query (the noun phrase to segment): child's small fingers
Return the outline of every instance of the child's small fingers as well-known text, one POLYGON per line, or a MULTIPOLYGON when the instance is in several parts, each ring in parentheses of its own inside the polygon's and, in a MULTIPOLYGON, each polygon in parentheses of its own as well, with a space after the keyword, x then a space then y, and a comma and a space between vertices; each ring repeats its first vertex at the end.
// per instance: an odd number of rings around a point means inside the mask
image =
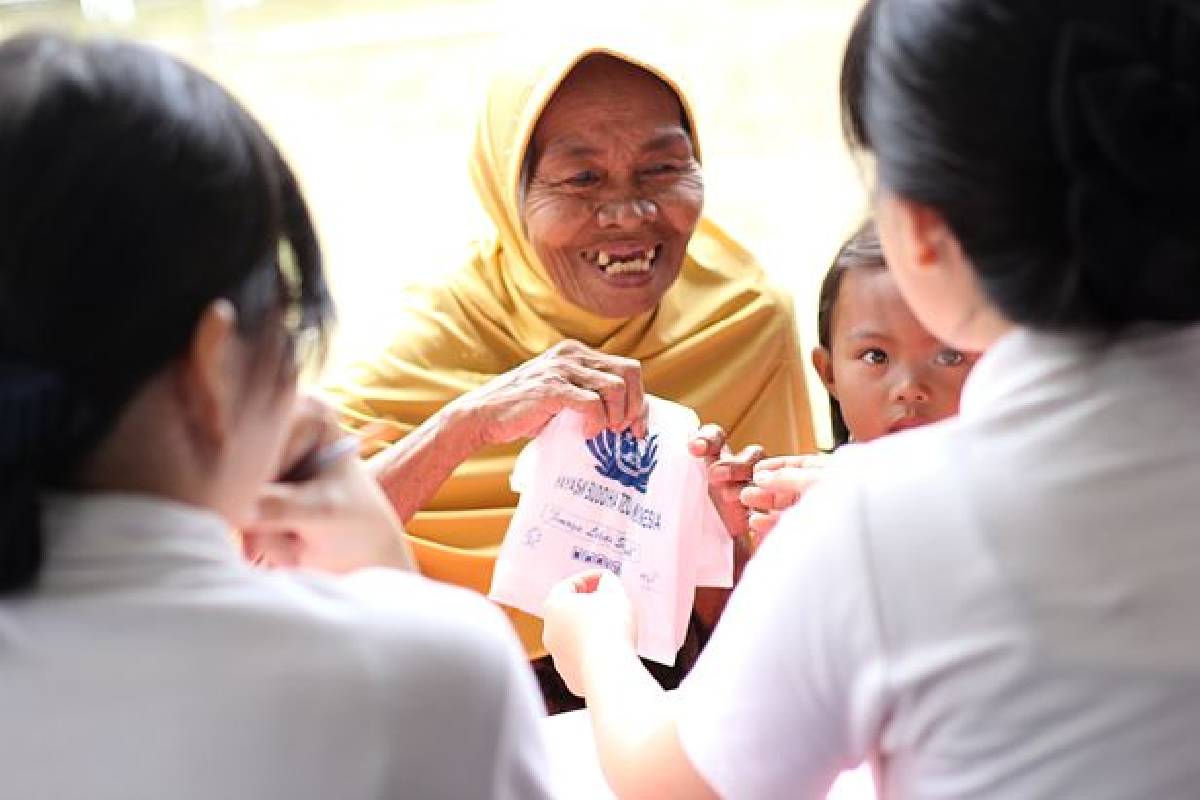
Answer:
POLYGON ((783 510, 795 505, 799 498, 797 493, 787 490, 783 490, 774 493, 772 498, 774 510, 783 510))
POLYGON ((713 487, 719 500, 726 505, 742 505, 741 494, 748 485, 746 482, 728 482, 713 485, 713 487))
POLYGON ((753 479, 755 472, 755 465, 763 458, 765 451, 760 445, 750 445, 736 453, 725 456, 718 463, 725 465, 728 469, 730 479, 743 482, 748 482, 753 479))
POLYGON ((773 472, 786 469, 818 468, 825 465, 829 458, 828 454, 820 453, 816 454, 779 456, 764 458, 756 465, 756 474, 763 472, 773 472))
POLYGON ((770 473, 760 473, 755 476, 755 483, 762 488, 777 495, 790 495, 792 502, 803 493, 820 478, 823 470, 807 468, 783 468, 770 473))
POLYGON ((726 443, 726 435, 723 429, 718 425, 710 423, 702 426, 692 438, 689 448, 694 456, 706 458, 717 458, 721 456, 726 443))
POLYGON ((779 513, 775 511, 770 512, 755 512, 750 515, 749 522, 749 527, 756 537, 763 537, 772 531, 778 523, 779 517, 779 513))
POLYGON ((757 511, 768 511, 774 509, 773 494, 764 490, 760 487, 752 484, 744 487, 740 492, 739 499, 742 504, 751 509, 757 511))

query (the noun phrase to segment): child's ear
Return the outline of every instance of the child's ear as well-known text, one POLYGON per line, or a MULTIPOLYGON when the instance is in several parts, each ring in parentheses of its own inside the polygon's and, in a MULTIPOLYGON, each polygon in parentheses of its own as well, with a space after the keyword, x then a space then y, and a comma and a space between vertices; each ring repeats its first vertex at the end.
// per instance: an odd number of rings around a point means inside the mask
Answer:
POLYGON ((826 390, 832 398, 837 399, 837 394, 833 372, 830 352, 826 347, 819 346, 812 349, 811 356, 812 364, 826 390))

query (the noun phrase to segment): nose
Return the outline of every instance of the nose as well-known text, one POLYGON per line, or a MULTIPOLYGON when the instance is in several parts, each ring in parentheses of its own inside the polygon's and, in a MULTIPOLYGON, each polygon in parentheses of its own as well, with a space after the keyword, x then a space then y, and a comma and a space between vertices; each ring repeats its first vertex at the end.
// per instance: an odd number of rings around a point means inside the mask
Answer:
POLYGON ((930 402, 930 393, 928 387, 917 370, 905 369, 897 376, 891 392, 893 402, 903 405, 920 405, 930 402))
POLYGON ((637 198, 625 198, 606 201, 599 204, 597 210, 597 221, 601 227, 633 230, 656 219, 658 211, 657 206, 652 200, 637 198))

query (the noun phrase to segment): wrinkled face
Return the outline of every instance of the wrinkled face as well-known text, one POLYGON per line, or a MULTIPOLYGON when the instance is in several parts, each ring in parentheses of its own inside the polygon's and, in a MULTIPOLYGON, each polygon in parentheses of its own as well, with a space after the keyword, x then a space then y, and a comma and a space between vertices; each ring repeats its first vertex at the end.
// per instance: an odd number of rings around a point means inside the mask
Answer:
POLYGON ((942 344, 920 325, 905 302, 889 270, 851 267, 843 277, 833 313, 827 368, 820 371, 830 393, 839 400, 847 427, 855 441, 864 442, 905 429, 931 423, 956 414, 963 385, 976 358, 942 344))
POLYGON ((591 57, 575 68, 555 94, 539 121, 531 143, 531 167, 522 210, 526 234, 559 294, 575 305, 604 317, 625 318, 654 308, 677 277, 703 206, 703 180, 690 138, 683 125, 681 104, 671 90, 654 76, 610 57, 591 57))

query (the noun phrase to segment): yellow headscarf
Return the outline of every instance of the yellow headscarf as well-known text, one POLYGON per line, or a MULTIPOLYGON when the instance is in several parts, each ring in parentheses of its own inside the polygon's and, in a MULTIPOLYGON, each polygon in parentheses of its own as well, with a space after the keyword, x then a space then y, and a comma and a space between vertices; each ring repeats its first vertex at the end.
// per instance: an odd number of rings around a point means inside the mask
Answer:
MULTIPOLYGON (((654 310, 629 319, 602 318, 561 299, 522 231, 520 202, 523 159, 538 119, 559 85, 575 65, 591 54, 606 54, 648 70, 676 91, 690 124, 698 157, 700 150, 691 109, 680 87, 654 67, 611 49, 574 50, 533 70, 515 70, 494 82, 480 121, 470 164, 475 188, 496 229, 494 237, 475 244, 464 268, 442 283, 407 291, 398 310, 398 334, 387 351, 354 366, 341 383, 330 388, 348 428, 386 421, 399 439, 456 397, 517 366, 569 337, 604 352, 639 359, 647 391, 694 408, 702 420, 722 425, 736 446, 760 442, 772 454, 812 452, 814 440, 790 298, 769 284, 755 259, 708 219, 700 220, 679 277, 654 310)), ((495 558, 517 499, 507 482, 521 443, 483 450, 459 467, 426 507, 407 526, 422 571, 426 576, 487 592, 495 558)), ((543 654, 540 620, 510 612, 531 658, 543 654)))

